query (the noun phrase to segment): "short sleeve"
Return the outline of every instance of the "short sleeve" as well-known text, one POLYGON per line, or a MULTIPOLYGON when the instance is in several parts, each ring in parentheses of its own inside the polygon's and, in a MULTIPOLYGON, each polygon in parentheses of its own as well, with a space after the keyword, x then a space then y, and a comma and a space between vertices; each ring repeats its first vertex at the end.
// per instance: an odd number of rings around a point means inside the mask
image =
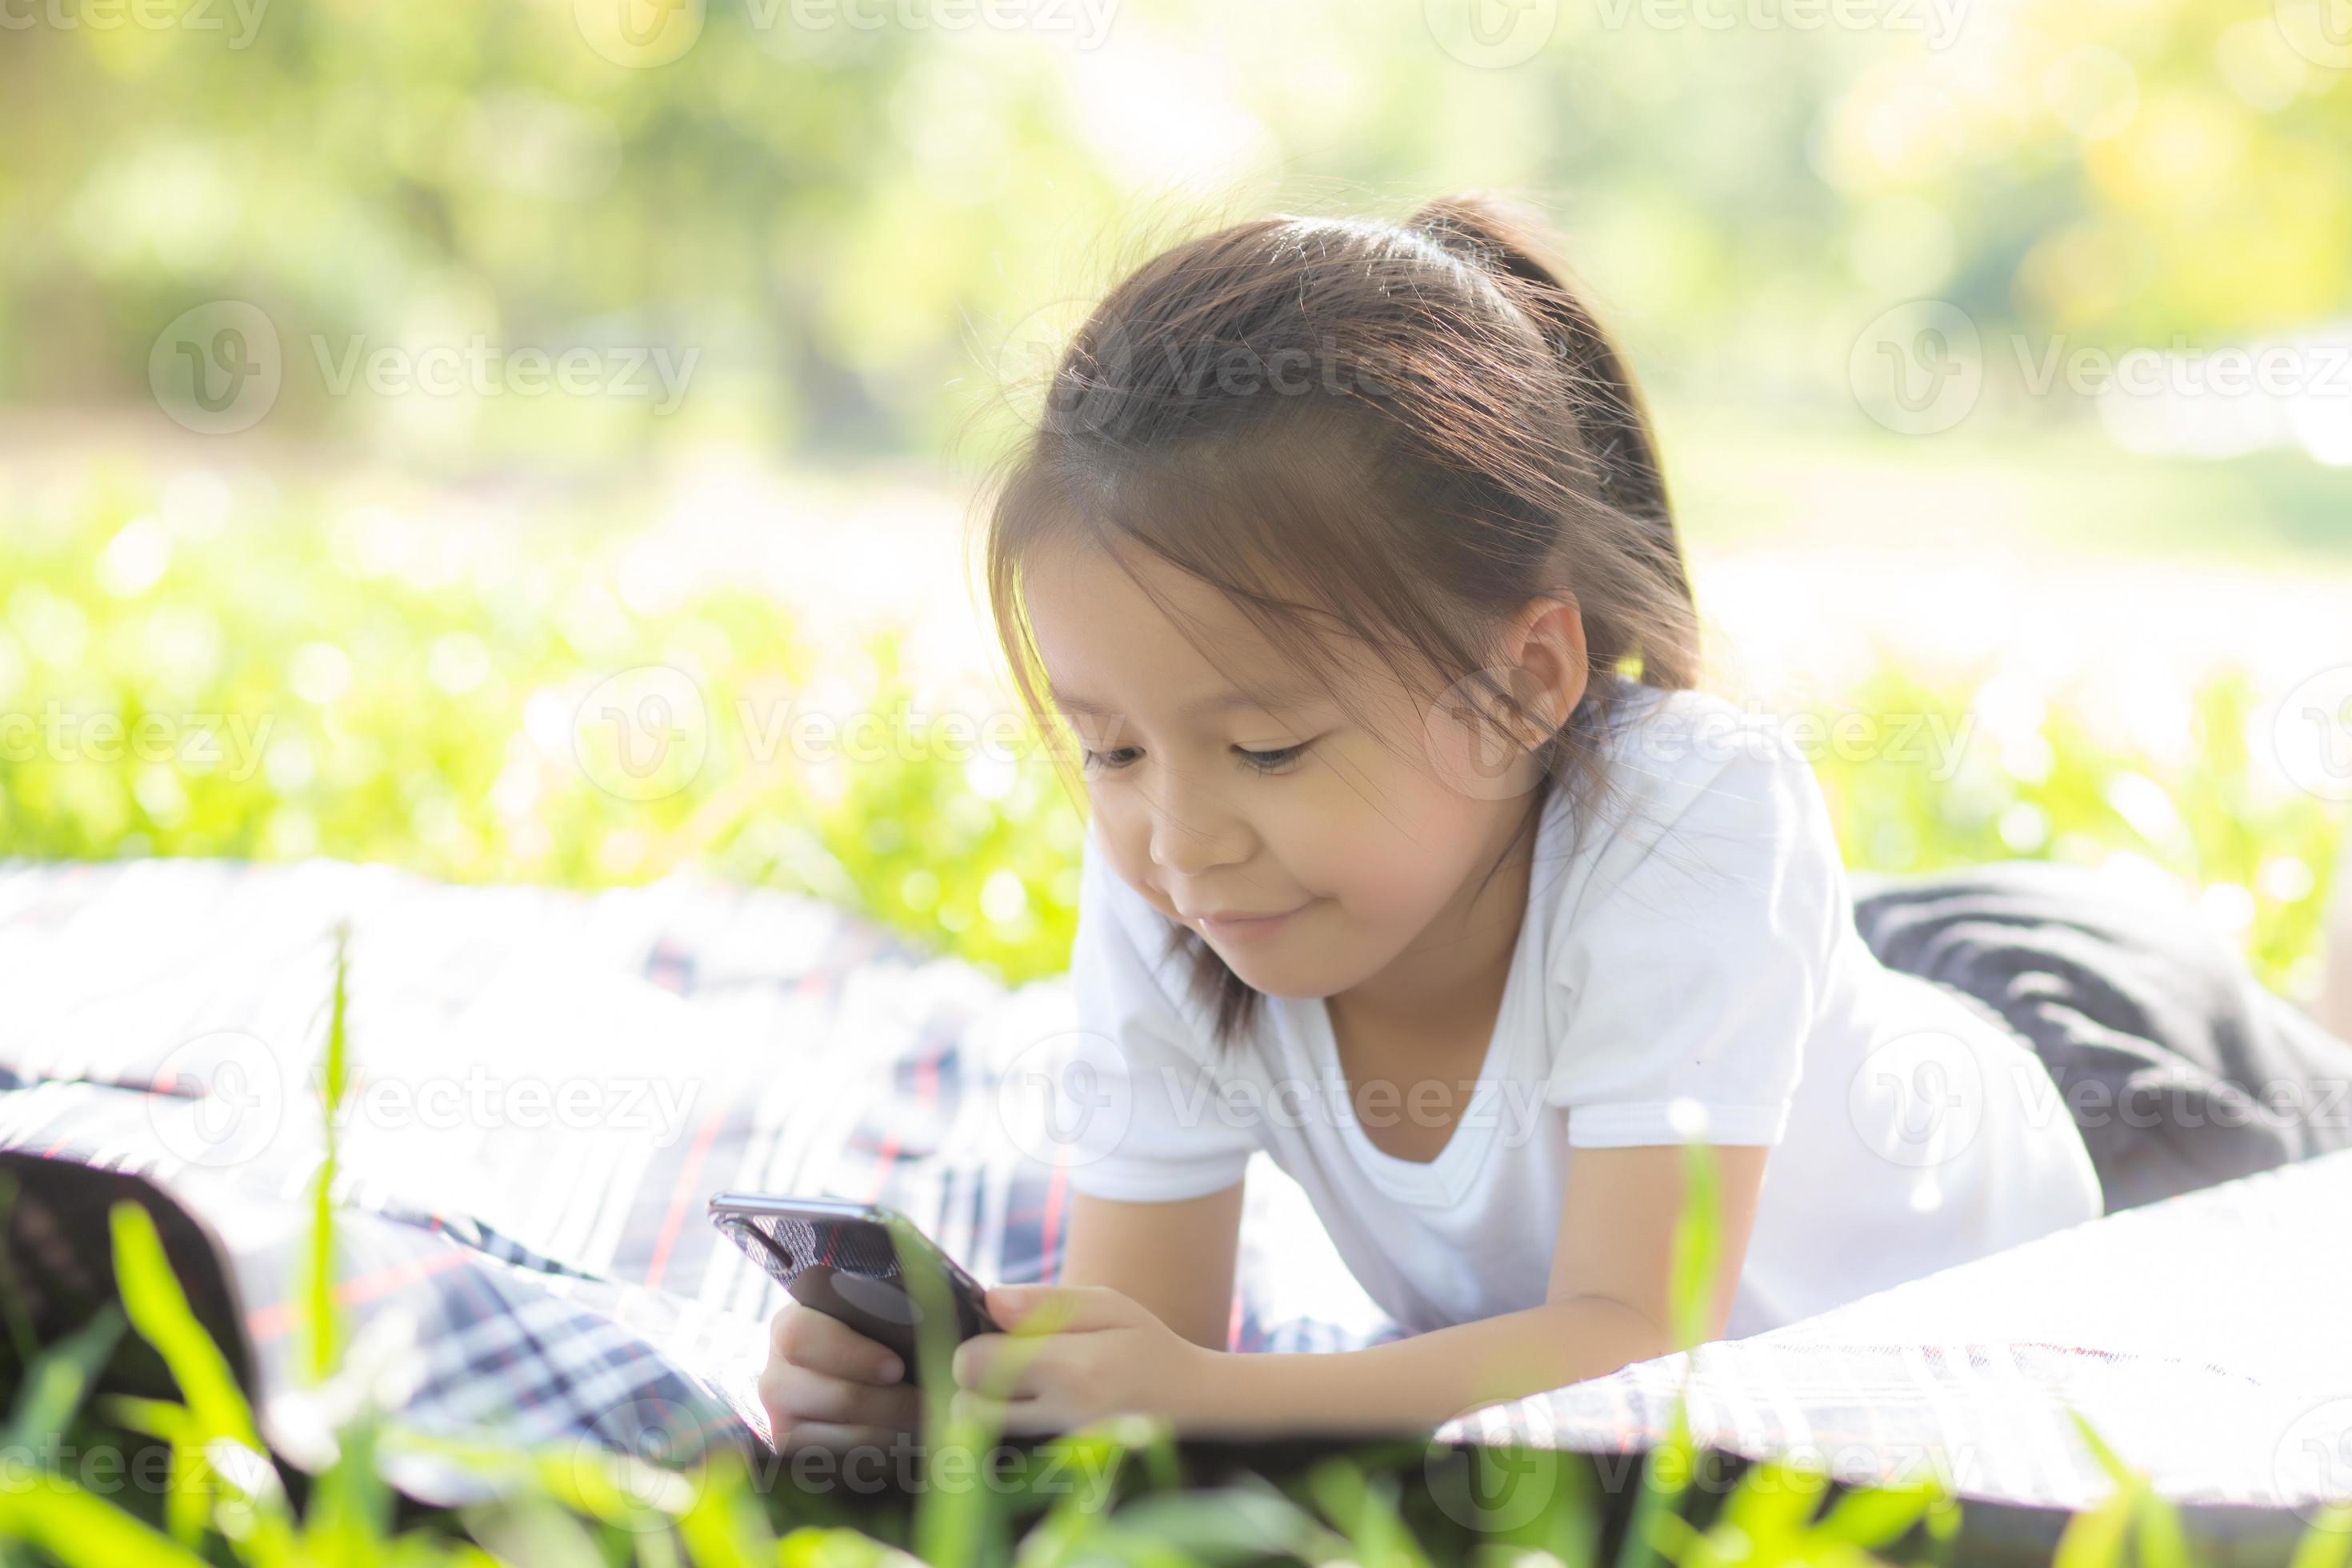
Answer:
POLYGON ((1237 1184, 1258 1144, 1255 1130, 1220 1094, 1204 1024, 1171 1000, 1182 980, 1182 960, 1162 958, 1170 923, 1102 860, 1089 831, 1086 844, 1072 973, 1081 1037, 1074 1063, 1056 1078, 1056 1126, 1089 1130, 1063 1146, 1069 1183, 1080 1193, 1125 1201, 1166 1202, 1208 1195, 1237 1184))
POLYGON ((1683 1142, 1686 1127, 1710 1143, 1772 1145, 1784 1138, 1809 1037, 1826 1003, 1843 924, 1851 925, 1850 894, 1828 809, 1809 762, 1775 732, 1752 727, 1727 757, 1687 754, 1667 763, 1641 760, 1652 786, 1598 858, 1594 874, 1553 945, 1549 980, 1566 991, 1567 1025, 1557 1038, 1544 1100, 1567 1110, 1570 1146, 1612 1147, 1683 1142))

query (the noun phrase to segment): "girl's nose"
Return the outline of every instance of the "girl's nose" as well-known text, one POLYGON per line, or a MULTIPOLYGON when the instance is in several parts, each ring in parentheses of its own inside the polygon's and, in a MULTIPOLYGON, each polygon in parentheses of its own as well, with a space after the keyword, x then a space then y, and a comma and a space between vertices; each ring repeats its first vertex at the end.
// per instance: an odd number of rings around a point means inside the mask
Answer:
POLYGON ((1178 876, 1191 876, 1247 858, 1251 833, 1245 822, 1213 790, 1186 786, 1180 781, 1165 781, 1150 812, 1150 852, 1154 864, 1178 876))

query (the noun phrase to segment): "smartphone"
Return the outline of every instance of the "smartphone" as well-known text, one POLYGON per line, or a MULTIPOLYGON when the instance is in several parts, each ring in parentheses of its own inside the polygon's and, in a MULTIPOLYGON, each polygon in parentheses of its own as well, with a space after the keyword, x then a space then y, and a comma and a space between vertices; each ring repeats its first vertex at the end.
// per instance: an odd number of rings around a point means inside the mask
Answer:
POLYGON ((919 1384, 917 1338, 925 1315, 905 1281, 919 1269, 933 1283, 921 1290, 924 1298, 950 1305, 954 1343, 998 1328, 986 1308, 984 1288, 906 1217, 889 1208, 842 1200, 722 1192, 709 1201, 711 1222, 802 1303, 835 1318, 898 1353, 908 1384, 919 1384))

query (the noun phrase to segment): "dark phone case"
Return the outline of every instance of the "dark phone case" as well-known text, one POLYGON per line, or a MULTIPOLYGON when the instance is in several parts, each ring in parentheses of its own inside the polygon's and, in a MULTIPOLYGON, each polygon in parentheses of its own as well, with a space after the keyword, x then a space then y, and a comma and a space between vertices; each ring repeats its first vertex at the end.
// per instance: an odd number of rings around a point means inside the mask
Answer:
POLYGON ((916 1330, 921 1311, 903 1283, 902 1248, 893 1238, 892 1221, 904 1235, 907 1267, 935 1268, 954 1310, 956 1343, 995 1327, 986 1310, 982 1287, 909 1223, 884 1209, 849 1204, 722 1194, 711 1199, 711 1221, 802 1303, 829 1315, 888 1348, 900 1358, 908 1385, 919 1385, 916 1330))

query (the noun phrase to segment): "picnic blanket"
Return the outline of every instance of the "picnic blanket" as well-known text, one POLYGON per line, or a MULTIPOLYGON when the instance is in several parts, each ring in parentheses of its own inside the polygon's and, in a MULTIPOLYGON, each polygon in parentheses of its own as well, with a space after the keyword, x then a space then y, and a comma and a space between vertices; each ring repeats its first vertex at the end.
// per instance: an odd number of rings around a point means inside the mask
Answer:
MULTIPOLYGON (((108 1289, 100 1216, 111 1192, 136 1188, 175 1208, 174 1260, 212 1286, 194 1291, 255 1393, 265 1437, 297 1464, 322 1453, 289 1305, 322 1145, 314 1089, 325 1031, 332 928, 350 923, 352 1089, 337 1133, 336 1289, 397 1420, 411 1429, 511 1445, 589 1443, 678 1462, 767 1436, 752 1389, 781 1289, 707 1226, 707 1197, 724 1188, 837 1194, 900 1207, 983 1279, 1055 1279, 1067 1194, 1045 1125, 1051 1078, 1075 1021, 1066 977, 1010 990, 972 966, 924 953, 824 903, 688 877, 603 894, 434 885, 385 868, 320 861, 278 868, 210 861, 0 867, 0 968, 13 1004, 0 1022, 0 1152, 27 1182, 8 1237, 45 1333, 108 1289)), ((2060 1079, 2163 1086, 2176 1109, 2217 1106, 2273 1071, 2315 1076, 2352 1047, 2297 1026, 2192 920, 2148 922, 2083 874, 2030 887, 2002 868, 1875 884, 1857 900, 1857 922, 1882 957, 1954 985, 2035 1043, 2060 1079)), ((1253 1164, 1231 1342, 1238 1350, 1345 1350, 1398 1333, 1347 1275, 1297 1187, 1261 1159, 1253 1164)), ((2342 1145, 2345 1133, 2307 1114, 2252 1141, 2114 1139, 2092 1146, 2108 1192, 2143 1204, 2342 1145)), ((1882 1321, 1870 1342, 1821 1342, 1813 1365, 1858 1381, 1860 1410, 1906 1398, 1941 1413, 1944 1363, 1882 1321)), ((1534 1441, 1628 1442, 1664 1429, 1654 1404, 1533 1406, 1482 1429, 1534 1441)), ((2033 1501, 2079 1499, 2081 1475, 2007 1465, 1961 1481, 1969 1495, 2033 1501)), ((463 1470, 405 1457, 390 1479, 427 1502, 479 1495, 463 1470)), ((1769 1355, 1736 1366, 1740 1398, 1770 1410, 1807 1385, 1769 1355)), ((2093 1291, 2076 1342, 2102 1355, 2093 1291)))
POLYGON ((2074 1411, 2167 1498, 2202 1513, 2204 1533, 2290 1539, 2331 1499, 2352 1499, 2352 1254, 2344 1216, 2352 1211, 2352 1151, 2272 1169, 2085 1223, 1886 1289, 1795 1324, 1630 1366, 1606 1377, 1475 1413, 1440 1430, 1451 1439, 1613 1452, 1644 1449, 1666 1430, 1674 1400, 1687 1380, 1691 1429, 1700 1443, 1752 1458, 1790 1453, 1854 1485, 1937 1479, 1966 1498, 2052 1509, 2088 1508, 2108 1496, 2111 1483, 2072 1423, 2074 1411))
MULTIPOLYGON (((436 885, 380 867, 147 861, 0 867, 0 1155, 26 1184, 7 1237, 44 1336, 72 1327, 111 1289, 103 1213, 113 1194, 161 1194, 188 1223, 163 1226, 175 1265, 218 1286, 194 1293, 254 1392, 264 1437, 297 1465, 324 1461, 292 1306, 323 1142, 318 1095, 337 922, 349 921, 351 1088, 338 1128, 334 1269, 355 1342, 383 1365, 371 1380, 405 1428, 504 1446, 590 1443, 676 1464, 768 1439, 754 1386, 782 1289, 708 1225, 708 1197, 732 1189, 844 1196, 900 1208, 982 1279, 1013 1283, 1057 1277, 1067 1194, 1047 1129, 1052 1070, 1076 1021, 1066 976, 1012 990, 970 964, 923 953, 824 902, 687 877, 606 894, 436 885)), ((1360 1345, 1396 1331, 1348 1276, 1295 1184, 1267 1165, 1253 1173, 1230 1343, 1238 1350, 1310 1351, 1360 1345)), ((476 1477, 425 1458, 391 1456, 388 1478, 423 1501, 457 1503, 483 1494, 476 1477)))

